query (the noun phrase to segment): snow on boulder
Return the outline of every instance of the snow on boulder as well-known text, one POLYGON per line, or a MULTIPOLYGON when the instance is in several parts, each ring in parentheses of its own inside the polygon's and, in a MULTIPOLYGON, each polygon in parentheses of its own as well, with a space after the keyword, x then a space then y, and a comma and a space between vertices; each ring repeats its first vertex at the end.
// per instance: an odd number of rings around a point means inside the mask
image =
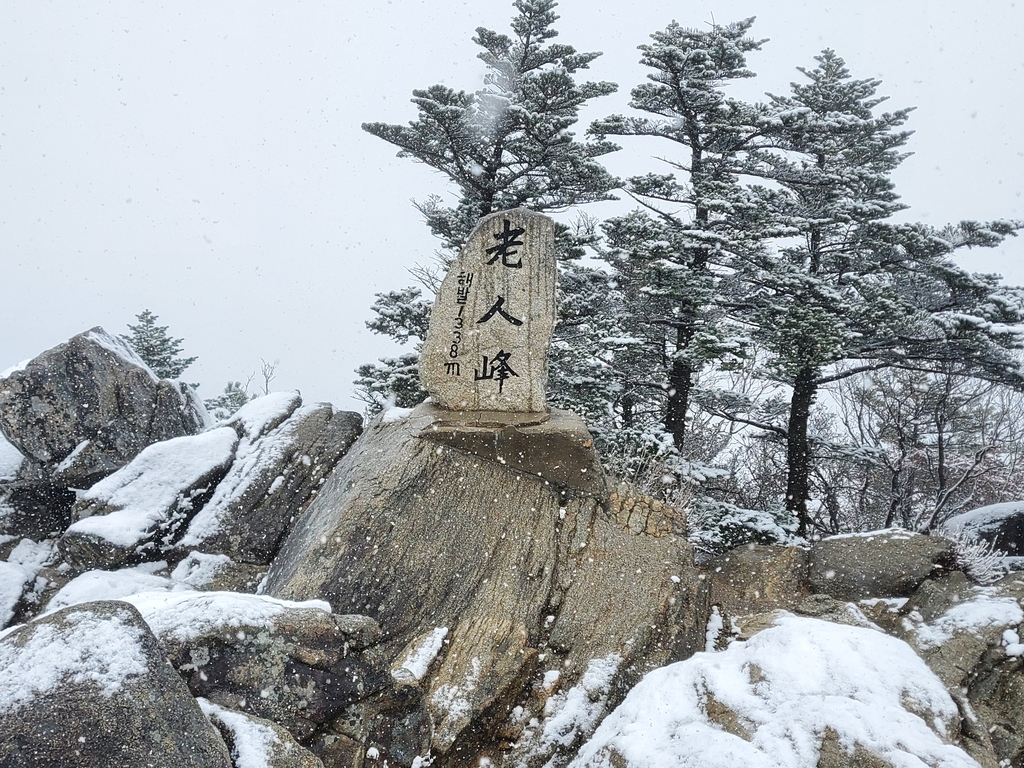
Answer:
POLYGON ((0 434, 0 483, 10 481, 17 477, 20 469, 25 460, 25 456, 14 446, 0 434))
POLYGON ((998 550, 1012 557, 1024 557, 1024 501, 1012 501, 982 507, 954 516, 943 524, 942 532, 955 537, 960 531, 973 538, 989 542, 998 550))
POLYGON ((95 602, 47 615, 0 637, 0 765, 53 766, 73 765, 82 768, 142 768, 157 765, 185 768, 231 768, 232 763, 225 744, 164 657, 161 646, 133 607, 120 602, 95 602))
POLYGON ((357 413, 336 411, 327 403, 302 406, 297 393, 277 393, 252 401, 237 412, 227 424, 239 432, 240 440, 233 465, 203 509, 193 519, 178 545, 179 551, 199 549, 228 555, 238 562, 268 565, 291 524, 362 431, 362 419, 357 413))
POLYGON ((158 441, 194 433, 205 427, 208 418, 201 402, 187 384, 158 379, 126 344, 97 327, 46 351, 0 379, 0 431, 27 458, 39 477, 52 479, 69 486, 84 488, 123 466, 148 445, 158 441))
POLYGON ((953 562, 951 542, 943 537, 928 536, 900 529, 887 529, 863 533, 838 535, 824 539, 813 546, 809 553, 808 574, 811 591, 829 595, 840 600, 855 600, 886 597, 907 597, 927 578, 943 573, 953 562))
POLYGON ((287 728, 296 738, 305 739, 355 701, 361 700, 390 687, 389 671, 364 661, 360 652, 380 640, 381 632, 375 621, 364 616, 337 616, 324 601, 291 602, 263 596, 224 592, 150 592, 124 598, 137 607, 162 644, 169 659, 196 696, 202 696, 220 706, 273 720, 287 728))
POLYGON ((182 528, 208 498, 234 459, 238 438, 233 428, 223 427, 197 435, 181 437, 153 444, 144 450, 129 464, 90 488, 75 505, 81 519, 71 525, 59 541, 59 548, 65 560, 80 569, 112 568, 145 559, 149 552, 161 553, 173 545, 182 528))
POLYGON ((888 766, 930 766, 934 768, 978 768, 978 763, 952 741, 960 726, 959 711, 942 683, 906 643, 877 631, 783 614, 773 626, 718 653, 698 653, 690 659, 650 672, 602 724, 570 765, 579 768, 676 768, 683 765, 730 768, 819 768, 855 765, 888 766))
POLYGON ((271 721, 222 708, 200 697, 198 701, 204 713, 218 729, 230 749, 236 768, 323 768, 322 761, 295 741, 294 737, 285 729, 271 721))
POLYGON ((12 550, 4 562, 0 562, 0 629, 6 626, 14 617, 19 604, 27 597, 31 599, 38 599, 35 593, 38 572, 53 555, 53 546, 47 543, 37 543, 29 539, 22 539, 12 550))

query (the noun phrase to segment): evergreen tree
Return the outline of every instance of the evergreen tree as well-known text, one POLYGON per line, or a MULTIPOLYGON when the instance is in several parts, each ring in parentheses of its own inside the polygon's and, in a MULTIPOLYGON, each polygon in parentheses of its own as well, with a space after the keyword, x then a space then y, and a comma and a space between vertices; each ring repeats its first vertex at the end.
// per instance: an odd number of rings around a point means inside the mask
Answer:
POLYGON ((211 416, 217 421, 222 421, 229 418, 244 405, 257 396, 248 394, 248 384, 244 385, 238 381, 229 381, 222 393, 216 397, 204 400, 204 404, 211 416))
POLYGON ((161 379, 177 379, 198 357, 183 358, 179 356, 183 339, 174 339, 167 334, 168 326, 157 326, 158 317, 147 309, 136 316, 138 325, 128 325, 131 335, 120 335, 153 371, 161 379))
POLYGON ((791 387, 788 422, 771 428, 785 437, 787 461, 786 507, 799 519, 799 535, 811 533, 810 484, 814 455, 810 431, 812 408, 821 387, 864 371, 892 367, 917 370, 944 370, 952 364, 960 374, 1024 385, 1018 359, 1011 352, 1024 344, 1019 325, 1024 319, 1020 298, 1001 288, 996 277, 967 273, 951 257, 960 247, 996 245, 1018 225, 1002 222, 984 225, 969 221, 940 232, 920 224, 896 224, 888 220, 905 206, 899 202, 890 174, 906 156, 901 150, 910 134, 902 129, 910 110, 875 115, 877 80, 853 80, 840 57, 826 49, 813 70, 800 69, 810 82, 793 85, 791 97, 772 97, 771 138, 778 151, 763 150, 757 158, 775 187, 759 190, 763 206, 789 236, 774 251, 755 253, 743 269, 749 297, 741 313, 756 337, 772 355, 767 373, 791 387))
POLYGON ((673 24, 651 35, 653 43, 640 46, 643 64, 651 68, 650 81, 633 89, 630 106, 654 117, 611 116, 593 124, 589 131, 603 139, 606 135, 654 137, 670 141, 682 156, 667 160, 672 172, 631 177, 626 189, 644 208, 604 223, 608 251, 603 255, 613 269, 622 296, 629 338, 634 342, 622 360, 622 393, 617 406, 624 430, 636 429, 639 420, 655 422, 667 437, 674 452, 683 451, 693 391, 701 371, 714 361, 734 360, 744 352, 735 328, 728 321, 722 296, 737 258, 758 246, 761 235, 748 191, 739 183, 750 151, 760 139, 758 110, 723 93, 729 82, 754 76, 746 66, 746 53, 759 50, 762 42, 748 36, 753 18, 700 31, 673 24))
MULTIPOLYGON (((617 148, 607 141, 578 142, 570 130, 577 121, 579 109, 589 100, 615 91, 613 83, 576 81, 575 75, 601 54, 580 53, 570 46, 556 43, 554 0, 516 0, 511 37, 480 27, 474 38, 487 69, 482 89, 469 93, 438 85, 413 92, 418 118, 405 126, 380 123, 364 123, 363 129, 401 148, 399 154, 431 166, 455 184, 459 196, 455 206, 446 206, 438 195, 417 204, 431 230, 449 252, 458 252, 481 215, 523 205, 537 211, 557 211, 582 203, 610 199, 610 192, 618 183, 595 159, 617 148)), ((372 310, 378 315, 367 327, 403 342, 422 340, 430 304, 415 287, 379 296, 372 310)), ((414 354, 360 367, 357 383, 364 399, 373 403, 383 393, 403 402, 423 396, 418 388, 414 354)), ((573 241, 566 227, 558 227, 557 242, 561 257, 572 256, 573 241)))

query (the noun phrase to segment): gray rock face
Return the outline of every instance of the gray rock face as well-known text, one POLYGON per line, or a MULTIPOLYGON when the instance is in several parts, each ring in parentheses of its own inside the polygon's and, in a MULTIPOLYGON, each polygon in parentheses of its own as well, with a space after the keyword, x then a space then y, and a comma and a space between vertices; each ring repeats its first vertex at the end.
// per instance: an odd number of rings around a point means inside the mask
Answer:
MULTIPOLYGON (((373 424, 347 455, 293 529, 267 574, 266 593, 289 599, 326 598, 336 611, 369 614, 386 632, 379 651, 387 659, 417 659, 395 673, 410 689, 422 691, 433 723, 431 742, 434 751, 466 761, 503 741, 520 743, 520 762, 539 765, 584 738, 619 691, 650 668, 702 649, 708 609, 706 587, 692 569, 692 551, 683 539, 663 532, 671 527, 654 521, 656 535, 624 529, 610 511, 608 492, 594 493, 511 468, 511 463, 450 447, 459 441, 426 437, 447 423, 428 405, 401 419, 383 417, 373 424), (593 718, 545 730, 540 723, 582 695, 593 718)), ((520 444, 524 455, 531 455, 529 439, 520 444)), ((539 446, 553 438, 548 434, 538 438, 539 446)), ((343 721, 331 727, 346 734, 343 721)))
POLYGON ((240 439, 234 463, 206 505, 193 519, 176 548, 181 552, 196 549, 228 555, 238 563, 268 565, 290 525, 314 496, 325 479, 362 431, 362 417, 357 413, 338 411, 326 403, 301 406, 296 394, 294 408, 289 406, 286 418, 251 435, 243 409, 229 424, 238 431, 240 439))
POLYGON ((81 768, 145 768, 156 765, 189 768, 232 768, 227 747, 165 658, 159 645, 135 609, 121 602, 99 602, 75 606, 33 621, 0 639, 0 765, 60 768, 71 765, 81 768))
POLYGON ((126 344, 97 327, 37 356, 23 368, 0 380, 0 432, 29 459, 22 471, 23 479, 34 473, 62 485, 84 488, 128 463, 146 446, 158 441, 198 432, 204 425, 206 410, 186 385, 158 379, 126 344))
POLYGON ((287 729, 298 739, 305 739, 352 704, 390 687, 391 681, 386 669, 365 660, 361 652, 381 637, 376 623, 363 616, 336 616, 319 606, 284 604, 256 595, 205 592, 150 594, 126 598, 136 604, 162 644, 172 665, 183 677, 192 693, 223 707, 274 721, 287 729))
POLYGON ((59 546, 64 559, 79 570, 116 568, 146 560, 156 560, 174 544, 187 521, 202 507, 234 461, 238 438, 234 430, 224 427, 210 431, 160 442, 147 447, 129 464, 90 488, 76 504, 75 511, 81 519, 71 525, 60 539, 59 546))
POLYGON ((554 254, 554 222, 549 218, 521 207, 482 218, 446 275, 432 309, 429 328, 420 357, 421 384, 440 407, 461 411, 543 412, 546 408, 547 355, 555 320, 556 264, 554 254))
POLYGON ((840 600, 856 600, 875 597, 907 597, 927 578, 941 574, 952 562, 951 542, 941 537, 931 537, 900 530, 889 530, 874 533, 832 537, 821 541, 811 548, 809 559, 809 583, 812 591, 829 595, 840 600))
POLYGON ((712 581, 711 601, 731 617, 780 609, 792 610, 808 593, 807 574, 807 551, 798 548, 751 544, 736 548, 707 562, 704 566, 712 581))

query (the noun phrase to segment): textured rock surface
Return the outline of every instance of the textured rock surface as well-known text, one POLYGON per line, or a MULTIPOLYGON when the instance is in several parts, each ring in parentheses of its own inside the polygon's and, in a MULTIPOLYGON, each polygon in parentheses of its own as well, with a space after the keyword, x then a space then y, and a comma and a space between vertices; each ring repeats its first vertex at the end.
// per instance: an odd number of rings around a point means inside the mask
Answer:
POLYGON ((0 380, 0 432, 30 460, 22 470, 53 478, 58 484, 84 488, 126 464, 148 444, 199 431, 205 424, 205 410, 186 384, 159 380, 126 344, 97 327, 37 356, 21 369, 0 380))
POLYGON ((178 545, 180 552, 196 549, 228 555, 237 562, 263 565, 268 564, 290 525, 316 493, 327 476, 362 431, 362 416, 352 412, 337 411, 329 404, 321 403, 303 407, 294 392, 292 401, 280 398, 287 414, 280 423, 252 433, 244 413, 237 414, 228 424, 237 430, 240 440, 236 459, 208 503, 194 518, 178 545))
POLYGON ((121 602, 100 602, 76 606, 35 620, 0 639, 0 765, 63 768, 70 765, 86 768, 145 768, 156 765, 189 768, 231 768, 232 764, 226 745, 165 659, 161 648, 135 609, 121 602))
POLYGON ((452 410, 534 412, 546 410, 547 354, 555 319, 556 267, 554 253, 554 223, 550 218, 521 208, 486 216, 478 224, 445 277, 432 308, 428 333, 420 357, 421 384, 436 404, 452 410))
POLYGON ((288 731, 272 721, 219 707, 205 700, 200 700, 200 704, 210 720, 215 725, 227 744, 236 767, 258 766, 262 768, 324 768, 324 764, 316 756, 300 745, 288 731))
POLYGON ((185 524, 209 498, 234 461, 238 438, 232 429, 223 427, 197 435, 183 436, 148 446, 127 465, 90 488, 75 505, 75 514, 81 519, 71 525, 60 539, 59 546, 64 559, 74 567, 83 571, 91 568, 110 569, 147 560, 158 560, 178 539, 185 524))
POLYGON ((855 600, 867 598, 907 597, 926 579, 940 574, 952 564, 951 542, 941 537, 931 537, 900 530, 888 530, 873 533, 831 537, 813 545, 809 555, 808 579, 812 591, 829 595, 841 600, 855 600))
POLYGON ((609 514, 607 491, 595 496, 476 455, 424 437, 436 421, 429 406, 423 406, 404 419, 378 419, 355 445, 295 526, 268 574, 266 593, 291 599, 325 598, 337 611, 367 614, 377 620, 385 633, 380 652, 389 659, 420 653, 428 669, 412 687, 423 691, 433 723, 432 746, 455 765, 497 745, 519 743, 521 763, 543 763, 558 750, 569 750, 598 719, 548 739, 541 721, 557 713, 558 696, 568 699, 596 660, 604 662, 606 684, 591 686, 591 710, 600 711, 625 683, 636 679, 651 666, 686 656, 702 646, 707 615, 706 588, 691 567, 692 552, 686 542, 670 534, 629 533, 609 514), (448 631, 437 648, 422 645, 434 630, 448 631), (508 714, 518 702, 517 716, 508 714))
POLYGON ((703 566, 711 581, 711 602, 720 607, 725 614, 733 617, 776 609, 792 609, 808 594, 807 573, 807 551, 799 548, 751 544, 739 547, 710 560, 703 566))
POLYGON ((334 718, 350 705, 389 687, 391 683, 386 667, 365 661, 360 652, 380 639, 380 631, 374 621, 362 616, 336 616, 318 606, 287 605, 255 595, 206 592, 146 594, 125 598, 137 605, 161 642, 174 668, 182 675, 194 695, 201 696, 222 707, 269 719, 287 728, 298 739, 310 738, 319 726, 334 718))

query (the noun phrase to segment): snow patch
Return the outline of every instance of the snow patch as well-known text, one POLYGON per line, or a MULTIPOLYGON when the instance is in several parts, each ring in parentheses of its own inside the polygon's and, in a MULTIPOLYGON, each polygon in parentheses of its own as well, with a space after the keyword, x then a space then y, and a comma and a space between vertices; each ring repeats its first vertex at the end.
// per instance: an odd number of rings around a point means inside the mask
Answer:
POLYGON ((231 756, 235 768, 272 768, 272 750, 275 745, 282 745, 281 741, 273 729, 266 725, 255 721, 243 714, 222 708, 201 697, 196 699, 207 718, 216 725, 218 721, 231 732, 233 745, 231 756))
POLYGON ((47 542, 38 543, 26 538, 13 548, 6 562, 0 562, 0 627, 5 626, 13 617, 15 609, 29 585, 35 581, 39 571, 53 555, 53 545, 47 542))
POLYGON ((46 624, 37 626, 23 646, 10 643, 0 644, 0 711, 13 711, 51 690, 67 678, 75 684, 91 682, 98 686, 100 694, 108 698, 117 692, 127 677, 146 674, 147 664, 141 645, 141 631, 116 616, 99 616, 84 613, 66 617, 70 626, 62 627, 46 624))
POLYGON ((160 638, 183 642, 203 635, 244 626, 270 628, 276 616, 288 609, 331 611, 329 603, 321 600, 294 602, 262 596, 228 592, 188 592, 146 592, 124 597, 124 601, 132 604, 139 610, 154 633, 160 638))
POLYGON ((61 588, 47 603, 46 611, 51 612, 72 605, 101 600, 117 600, 142 592, 173 589, 174 585, 170 579, 155 574, 167 566, 166 562, 161 561, 113 571, 91 570, 80 575, 61 588))
POLYGON ((658 669, 646 675, 612 714, 607 717, 570 765, 609 768, 614 765, 672 768, 682 765, 723 768, 741 765, 750 768, 794 768, 817 765, 822 734, 832 728, 847 751, 859 745, 893 765, 929 765, 938 768, 977 768, 977 763, 957 747, 945 742, 932 728, 946 734, 958 720, 957 708, 944 686, 908 645, 879 631, 783 614, 773 626, 718 653, 699 653, 687 660, 658 669), (745 732, 746 738, 728 731, 707 715, 713 704, 716 711, 726 711, 733 729, 745 732))
POLYGON ((92 486, 81 498, 88 502, 99 502, 119 509, 108 514, 85 518, 72 524, 68 530, 98 536, 116 545, 129 547, 145 539, 164 518, 166 510, 187 504, 189 500, 182 497, 185 490, 194 485, 214 468, 231 461, 238 439, 233 429, 224 427, 196 435, 175 438, 150 445, 126 466, 92 486))
POLYGON ((410 650, 397 665, 397 669, 408 671, 417 682, 423 680, 430 666, 436 658, 442 647, 443 643, 449 632, 448 627, 436 628, 430 632, 420 645, 410 650))
POLYGON ((229 425, 239 425, 243 434, 251 440, 255 441, 293 414, 301 403, 301 398, 298 392, 279 392, 266 395, 252 400, 237 411, 227 423, 229 425))
POLYGON ((12 480, 16 478, 25 458, 17 448, 12 444, 0 433, 0 482, 12 480))
POLYGON ((414 410, 411 408, 391 407, 385 410, 381 418, 381 423, 391 423, 403 420, 409 417, 414 410))
POLYGON ((980 636, 986 628, 1006 628, 1019 626, 1024 620, 1024 613, 1017 601, 1011 598, 998 596, 994 588, 974 587, 974 598, 953 606, 931 623, 926 624, 919 621, 920 615, 913 612, 903 619, 904 627, 914 633, 922 648, 936 647, 946 642, 959 632, 966 631, 980 636))
POLYGON ((223 569, 232 564, 231 558, 222 554, 210 554, 199 552, 190 552, 175 568, 171 574, 171 580, 177 584, 184 585, 192 589, 199 589, 211 583, 223 569))
POLYGON ((147 372, 155 382, 160 380, 154 372, 142 359, 129 344, 119 338, 112 336, 102 329, 94 329, 86 332, 86 338, 92 341, 101 347, 111 352, 133 366, 141 368, 147 372))
POLYGON ((592 731, 606 711, 606 703, 613 679, 622 663, 622 657, 615 652, 605 657, 591 660, 580 682, 565 692, 553 695, 545 702, 543 727, 540 739, 544 744, 568 747, 580 736, 586 736, 592 731))

